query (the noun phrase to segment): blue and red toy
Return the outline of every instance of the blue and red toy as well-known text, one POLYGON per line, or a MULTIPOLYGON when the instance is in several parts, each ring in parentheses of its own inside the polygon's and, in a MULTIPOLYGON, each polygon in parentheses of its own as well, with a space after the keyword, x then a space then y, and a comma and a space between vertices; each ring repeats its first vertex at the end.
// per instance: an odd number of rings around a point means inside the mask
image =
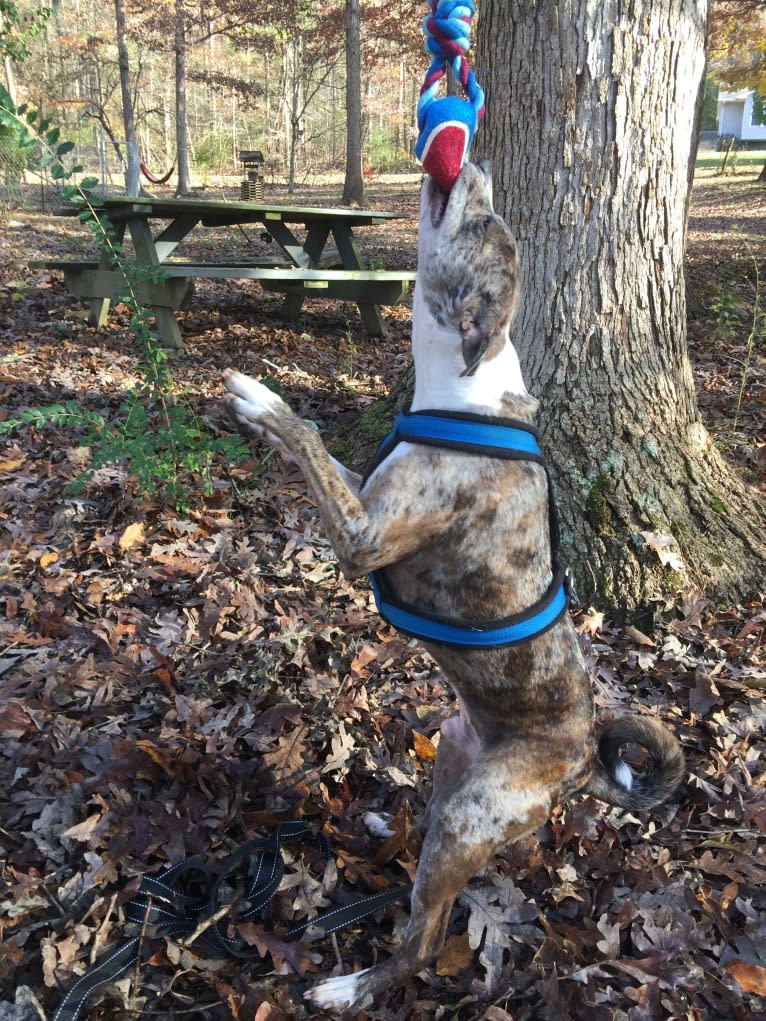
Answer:
POLYGON ((484 115, 484 94, 468 64, 465 55, 470 45, 471 21, 475 11, 473 0, 428 0, 431 13, 423 22, 426 50, 433 58, 422 87, 417 112, 419 136, 414 150, 425 171, 446 191, 450 191, 468 155, 479 118, 484 115), (465 92, 466 100, 456 96, 435 97, 448 64, 465 92))

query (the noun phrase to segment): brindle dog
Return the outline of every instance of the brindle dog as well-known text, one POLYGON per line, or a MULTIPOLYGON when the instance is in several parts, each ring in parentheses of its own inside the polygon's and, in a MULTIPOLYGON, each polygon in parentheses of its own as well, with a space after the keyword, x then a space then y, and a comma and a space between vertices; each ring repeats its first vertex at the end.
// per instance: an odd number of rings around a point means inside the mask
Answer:
MULTIPOLYGON (((360 1008, 434 961, 442 946, 450 911, 457 894, 500 848, 543 825, 553 806, 582 791, 634 811, 666 800, 682 779, 683 759, 676 738, 651 718, 630 715, 608 725, 596 740, 592 690, 571 621, 566 614, 547 631, 524 644, 479 650, 425 643, 456 692, 460 712, 442 725, 427 829, 412 894, 411 918, 399 949, 386 961, 364 971, 322 982, 306 995, 316 1006, 335 1012, 350 1006, 360 1008), (651 765, 643 775, 634 775, 619 753, 628 741, 647 748, 651 765)), ((226 378, 229 412, 240 427, 281 447, 303 470, 345 575, 352 577, 379 570, 401 601, 456 621, 497 621, 527 608, 544 594, 552 576, 548 487, 541 464, 401 442, 364 483, 329 456, 315 430, 298 418, 278 396, 252 379, 233 371, 226 378)), ((489 166, 467 164, 448 196, 427 178, 422 190, 412 344, 417 377, 412 410, 433 409, 531 421, 538 403, 526 391, 510 332, 519 304, 519 264, 514 238, 493 209, 489 166)))

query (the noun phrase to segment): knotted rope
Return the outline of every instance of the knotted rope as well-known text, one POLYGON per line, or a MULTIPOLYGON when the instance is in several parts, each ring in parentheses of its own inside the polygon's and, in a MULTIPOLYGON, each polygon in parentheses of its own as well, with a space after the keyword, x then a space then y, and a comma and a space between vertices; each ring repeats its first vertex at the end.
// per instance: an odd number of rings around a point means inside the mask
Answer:
POLYGON ((448 191, 468 153, 478 120, 484 113, 484 94, 468 64, 465 54, 470 47, 471 24, 475 11, 474 0, 428 0, 431 13, 423 20, 424 45, 432 60, 421 89, 417 110, 419 136, 415 149, 426 170, 434 176, 448 191), (455 96, 436 97, 448 65, 465 93, 467 102, 455 96), (434 170, 428 167, 428 156, 435 143, 437 152, 430 154, 434 170), (452 129, 443 134, 441 129, 446 126, 452 129))
POLYGON ((430 0, 431 14, 423 19, 424 48, 432 57, 432 62, 427 72, 420 94, 417 111, 419 129, 423 130, 427 109, 436 98, 440 82, 446 72, 446 66, 450 66, 456 79, 461 85, 479 120, 485 113, 484 94, 471 69, 465 56, 470 47, 471 37, 471 22, 476 9, 473 0, 430 0))

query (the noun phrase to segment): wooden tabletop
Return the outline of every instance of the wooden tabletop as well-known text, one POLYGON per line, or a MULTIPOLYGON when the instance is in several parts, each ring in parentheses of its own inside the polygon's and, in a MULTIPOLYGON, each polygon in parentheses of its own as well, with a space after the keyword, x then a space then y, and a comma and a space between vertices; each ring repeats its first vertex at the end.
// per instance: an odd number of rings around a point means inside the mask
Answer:
POLYGON ((141 213, 146 216, 163 219, 173 219, 186 212, 196 214, 205 225, 213 225, 217 223, 275 220, 299 223, 323 221, 342 221, 358 226, 371 225, 404 218, 408 215, 402 212, 363 210, 348 208, 319 208, 277 205, 239 201, 227 201, 188 199, 158 199, 145 197, 112 196, 103 200, 100 206, 109 212, 121 211, 141 213))

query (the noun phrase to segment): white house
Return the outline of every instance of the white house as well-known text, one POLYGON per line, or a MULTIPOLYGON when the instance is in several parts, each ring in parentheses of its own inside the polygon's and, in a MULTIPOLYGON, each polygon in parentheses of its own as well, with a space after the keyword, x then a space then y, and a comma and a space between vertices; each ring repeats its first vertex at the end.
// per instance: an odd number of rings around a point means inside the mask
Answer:
POLYGON ((718 98, 718 135, 732 135, 740 141, 766 141, 766 119, 763 115, 764 107, 762 103, 757 104, 754 111, 755 91, 746 89, 734 92, 720 92, 718 98))

